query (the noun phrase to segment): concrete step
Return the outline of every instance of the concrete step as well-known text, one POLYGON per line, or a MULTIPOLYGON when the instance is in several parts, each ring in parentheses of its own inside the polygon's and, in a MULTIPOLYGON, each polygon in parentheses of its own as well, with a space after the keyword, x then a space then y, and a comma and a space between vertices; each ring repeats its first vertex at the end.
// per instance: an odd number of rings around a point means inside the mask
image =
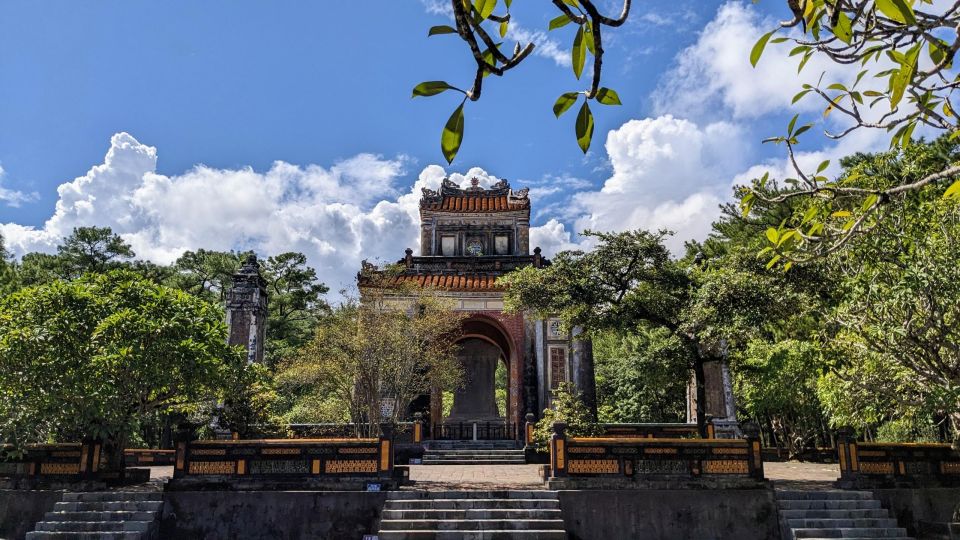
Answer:
POLYGON ((561 512, 560 508, 552 509, 542 509, 538 508, 530 509, 479 508, 467 509, 443 509, 432 508, 428 509, 419 509, 383 510, 382 519, 397 520, 462 520, 466 519, 475 520, 507 519, 518 520, 542 519, 553 520, 561 519, 561 512))
POLYGON ((805 499, 803 500, 777 500, 778 506, 781 510, 857 510, 878 509, 882 508, 879 500, 843 500, 837 499, 821 500, 805 499))
POLYGON ((86 522, 109 521, 152 521, 157 513, 150 511, 72 511, 67 512, 59 511, 53 511, 45 514, 43 521, 77 521, 86 522))
POLYGON ((387 492, 387 500, 420 500, 443 499, 541 499, 556 500, 558 491, 552 490, 476 490, 422 491, 410 491, 400 490, 387 492))
POLYGON ((135 501, 129 502, 119 501, 103 502, 105 501, 85 502, 61 502, 55 503, 53 511, 58 512, 101 511, 125 511, 152 512, 162 510, 163 502, 159 500, 155 501, 135 501))
POLYGON ((897 528, 897 521, 889 517, 884 518, 848 519, 820 518, 812 518, 788 519, 787 522, 792 529, 839 529, 862 528, 872 529, 877 528, 897 528))
POLYGON ((149 528, 151 521, 43 521, 36 524, 35 529, 37 531, 85 532, 146 532, 149 528))
POLYGON ((866 538, 902 538, 907 537, 906 529, 900 528, 848 528, 828 529, 813 528, 809 529, 793 529, 794 538, 800 539, 819 538, 857 538, 861 539, 866 538))
POLYGON ((877 518, 885 518, 890 517, 889 511, 879 508, 875 509, 806 509, 780 510, 780 516, 785 519, 817 519, 821 518, 834 519, 854 519, 877 518))
POLYGON ((508 530, 460 531, 405 530, 394 530, 392 531, 380 531, 377 536, 381 540, 514 540, 566 540, 567 536, 564 530, 508 530))
POLYGON ((385 510, 425 510, 429 509, 442 510, 453 509, 451 510, 486 509, 496 508, 502 510, 519 509, 560 510, 559 499, 484 499, 469 498, 465 499, 424 499, 402 500, 386 500, 385 510))
POLYGON ((498 519, 403 519, 397 520, 381 519, 380 531, 397 530, 431 530, 435 531, 450 530, 461 531, 476 530, 564 530, 563 519, 528 519, 520 520, 498 519))
POLYGON ((836 490, 817 490, 811 491, 789 490, 777 490, 776 494, 777 500, 871 500, 874 498, 872 493, 868 491, 836 490))
POLYGON ((126 502, 149 501, 162 501, 163 492, 143 492, 72 492, 64 493, 63 498, 63 502, 126 502))
POLYGON ((46 531, 42 532, 28 532, 25 537, 25 540, 141 540, 144 536, 138 532, 53 532, 46 531))

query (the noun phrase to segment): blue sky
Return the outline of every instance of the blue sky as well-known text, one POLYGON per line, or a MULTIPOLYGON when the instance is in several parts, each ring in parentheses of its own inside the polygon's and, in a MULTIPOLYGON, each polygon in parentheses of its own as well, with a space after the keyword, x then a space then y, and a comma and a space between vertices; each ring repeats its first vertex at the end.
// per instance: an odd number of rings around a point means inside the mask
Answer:
MULTIPOLYGON (((532 186, 537 241, 550 253, 578 243, 576 233, 586 227, 609 229, 664 226, 677 230, 675 249, 687 238, 702 237, 733 182, 765 168, 783 169, 781 149, 759 145, 760 138, 777 133, 790 117, 789 98, 801 83, 785 51, 770 54, 756 71, 747 64, 750 45, 779 18, 788 18, 782 1, 682 0, 637 2, 627 27, 608 32, 604 85, 618 90, 623 107, 594 106, 597 124, 593 149, 584 157, 573 138, 574 111, 556 121, 550 107, 560 93, 582 89, 565 60, 575 31, 570 27, 546 34, 547 22, 556 14, 548 2, 514 1, 513 14, 518 30, 506 40, 537 41, 537 53, 503 79, 488 77, 481 101, 468 104, 464 145, 452 167, 445 164, 439 149, 439 130, 459 100, 452 93, 411 100, 410 89, 420 81, 441 79, 466 87, 472 76, 470 55, 455 36, 426 37, 428 27, 449 22, 438 0, 370 0, 362 2, 264 1, 64 2, 6 1, 0 7, 0 230, 15 253, 50 249, 76 225, 107 225, 124 235, 142 257, 168 263, 185 249, 255 249, 266 254, 291 249, 305 251, 333 287, 348 283, 361 258, 397 259, 407 245, 416 248, 416 200, 420 187, 435 186, 443 176, 510 179, 515 187, 532 186)), ((809 160, 877 145, 869 136, 835 147, 814 136, 809 143, 809 160)))

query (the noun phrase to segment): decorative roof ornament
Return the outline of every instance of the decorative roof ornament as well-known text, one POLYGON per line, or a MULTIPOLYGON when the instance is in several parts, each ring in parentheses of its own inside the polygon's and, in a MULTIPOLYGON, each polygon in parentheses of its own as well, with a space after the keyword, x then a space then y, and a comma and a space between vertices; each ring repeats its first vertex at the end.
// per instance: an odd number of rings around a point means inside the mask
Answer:
POLYGON ((486 189, 480 186, 480 180, 474 176, 470 181, 470 187, 463 188, 448 178, 444 178, 438 191, 422 187, 422 196, 420 202, 420 208, 454 212, 476 212, 517 210, 529 207, 528 188, 512 191, 509 181, 505 179, 500 179, 490 187, 486 189))

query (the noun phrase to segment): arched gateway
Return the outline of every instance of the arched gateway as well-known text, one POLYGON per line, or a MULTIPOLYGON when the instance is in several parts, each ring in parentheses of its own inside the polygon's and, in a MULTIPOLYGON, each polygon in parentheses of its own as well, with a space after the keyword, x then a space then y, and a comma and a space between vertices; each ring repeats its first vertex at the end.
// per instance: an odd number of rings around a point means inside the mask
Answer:
MULTIPOLYGON (((496 278, 523 266, 543 267, 549 264, 537 248, 530 255, 529 242, 530 203, 527 189, 514 191, 505 179, 484 190, 474 178, 469 187, 463 188, 445 178, 439 190, 424 189, 420 204, 421 229, 419 257, 410 248, 399 262, 404 270, 385 286, 402 282, 432 287, 454 300, 456 308, 469 314, 463 324, 460 355, 466 374, 466 385, 455 394, 452 410, 447 418, 443 420, 441 395, 429 396, 429 415, 432 425, 442 422, 504 421, 518 427, 527 412, 536 415, 549 404, 550 392, 563 382, 573 382, 591 407, 595 406, 595 383, 590 341, 576 339, 577 331, 566 333, 556 319, 541 320, 524 313, 503 313, 503 289, 496 285, 496 278), (506 368, 506 407, 502 417, 495 400, 495 375, 499 363, 506 368)), ((373 284, 360 276, 361 292, 373 284)))

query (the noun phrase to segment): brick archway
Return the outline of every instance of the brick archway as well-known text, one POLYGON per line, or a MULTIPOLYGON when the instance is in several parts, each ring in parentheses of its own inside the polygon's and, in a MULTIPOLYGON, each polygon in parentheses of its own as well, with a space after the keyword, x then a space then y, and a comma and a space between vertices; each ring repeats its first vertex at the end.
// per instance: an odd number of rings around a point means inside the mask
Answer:
MULTIPOLYGON (((481 339, 496 346, 501 352, 508 369, 506 421, 518 427, 521 419, 522 364, 523 320, 520 314, 510 315, 499 312, 471 312, 462 324, 462 335, 458 341, 474 338, 481 339)), ((431 402, 431 418, 442 418, 441 401, 437 395, 431 402)))

